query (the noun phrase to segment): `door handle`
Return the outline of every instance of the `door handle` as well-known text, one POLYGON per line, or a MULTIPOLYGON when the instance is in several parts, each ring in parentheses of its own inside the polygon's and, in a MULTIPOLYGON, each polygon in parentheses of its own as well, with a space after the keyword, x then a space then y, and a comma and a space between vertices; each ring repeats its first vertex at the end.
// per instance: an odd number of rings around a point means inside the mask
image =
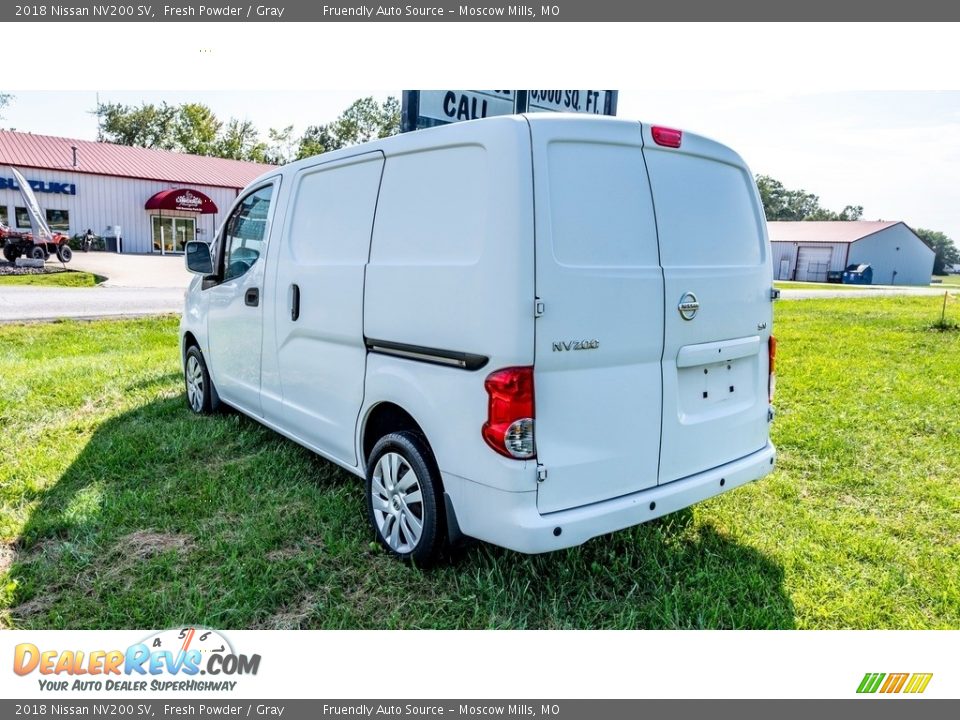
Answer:
POLYGON ((300 287, 296 284, 292 284, 292 294, 291 317, 291 321, 296 322, 300 315, 300 287))
POLYGON ((255 307, 259 305, 259 288, 250 288, 246 290, 244 299, 247 306, 255 307))

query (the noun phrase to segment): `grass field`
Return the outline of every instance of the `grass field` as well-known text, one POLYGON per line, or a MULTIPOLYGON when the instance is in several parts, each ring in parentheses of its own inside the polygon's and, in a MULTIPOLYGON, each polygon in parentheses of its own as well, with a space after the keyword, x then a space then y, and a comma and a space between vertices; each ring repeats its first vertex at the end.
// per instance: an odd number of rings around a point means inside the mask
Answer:
POLYGON ((67 287, 92 287, 102 280, 93 274, 80 271, 64 271, 51 273, 20 275, 0 275, 0 286, 21 285, 67 287))
POLYGON ((183 405, 174 319, 0 326, 0 372, 6 380, 0 411, 7 449, 0 458, 1 622, 5 626, 32 628, 161 628, 190 623, 215 627, 660 628, 957 628, 960 624, 960 333, 930 330, 939 313, 939 298, 912 297, 782 302, 776 304, 779 383, 774 437, 780 448, 779 469, 768 478, 675 515, 559 553, 531 558, 481 544, 467 549, 456 565, 423 571, 396 563, 375 546, 365 525, 361 482, 238 414, 194 418, 183 405))
POLYGON ((778 281, 774 281, 774 286, 779 289, 800 289, 841 291, 854 290, 863 290, 866 286, 836 283, 826 283, 793 281, 778 281))
MULTIPOLYGON (((778 281, 774 281, 774 286, 779 289, 816 290, 845 291, 868 290, 872 287, 876 288, 878 286, 870 286, 836 283, 828 283, 793 281, 778 281)), ((936 285, 930 287, 941 287, 955 293, 960 287, 960 276, 935 277, 943 282, 936 285)), ((879 286, 888 289, 891 286, 879 286)), ((925 286, 906 286, 910 287, 927 287, 925 286)))

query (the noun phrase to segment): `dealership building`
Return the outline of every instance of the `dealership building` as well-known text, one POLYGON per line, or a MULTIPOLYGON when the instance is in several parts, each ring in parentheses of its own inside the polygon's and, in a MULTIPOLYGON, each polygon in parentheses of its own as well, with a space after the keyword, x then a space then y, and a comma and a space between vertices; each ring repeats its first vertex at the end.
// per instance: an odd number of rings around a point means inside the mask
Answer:
POLYGON ((82 234, 88 229, 107 239, 108 247, 127 253, 180 253, 189 240, 212 241, 216 228, 242 188, 272 166, 262 164, 105 143, 0 130, 0 220, 15 230, 30 230, 30 222, 23 200, 9 169, 15 166, 29 182, 52 230, 71 235, 82 234))
POLYGON ((767 224, 772 249, 774 277, 779 280, 825 282, 829 272, 841 272, 851 265, 871 265, 873 284, 892 285, 930 285, 935 254, 910 227, 900 221, 774 221, 767 224))

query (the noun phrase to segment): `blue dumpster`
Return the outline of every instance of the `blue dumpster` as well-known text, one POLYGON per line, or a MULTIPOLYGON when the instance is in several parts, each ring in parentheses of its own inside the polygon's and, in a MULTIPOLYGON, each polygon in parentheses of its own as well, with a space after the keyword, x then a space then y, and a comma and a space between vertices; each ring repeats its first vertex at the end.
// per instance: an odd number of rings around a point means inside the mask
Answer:
POLYGON ((868 264, 851 264, 844 270, 842 284, 872 285, 873 274, 872 267, 868 264))

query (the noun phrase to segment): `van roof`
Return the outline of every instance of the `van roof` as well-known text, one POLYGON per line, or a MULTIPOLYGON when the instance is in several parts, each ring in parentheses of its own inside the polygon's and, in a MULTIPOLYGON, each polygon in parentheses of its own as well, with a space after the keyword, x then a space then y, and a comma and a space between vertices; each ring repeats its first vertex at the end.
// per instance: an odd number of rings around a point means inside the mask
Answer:
MULTIPOLYGON (((332 151, 293 162, 267 171, 249 184, 253 185, 280 174, 296 173, 301 167, 315 164, 318 157, 323 157, 325 161, 335 161, 367 152, 382 152, 389 157, 417 151, 434 146, 481 141, 487 136, 492 137, 505 131, 506 127, 531 126, 547 123, 572 121, 587 124, 611 124, 638 123, 645 128, 652 126, 636 120, 609 116, 544 112, 518 115, 507 115, 460 122, 400 134, 332 151)), ((722 144, 705 137, 684 131, 684 143, 698 145, 702 148, 710 146, 709 154, 733 164, 742 165, 743 161, 734 151, 722 144)))

